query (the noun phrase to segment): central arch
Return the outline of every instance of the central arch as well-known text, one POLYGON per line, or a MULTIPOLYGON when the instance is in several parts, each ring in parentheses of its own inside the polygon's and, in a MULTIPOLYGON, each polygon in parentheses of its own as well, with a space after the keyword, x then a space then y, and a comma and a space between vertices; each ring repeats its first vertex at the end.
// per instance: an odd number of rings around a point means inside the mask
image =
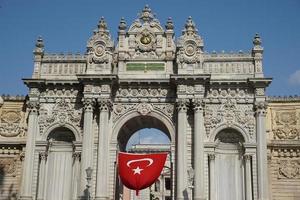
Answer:
MULTIPOLYGON (((165 134, 169 138, 170 142, 170 157, 171 163, 174 163, 175 153, 175 143, 176 145, 175 136, 175 127, 172 121, 167 117, 161 113, 156 111, 152 111, 146 115, 143 115, 137 111, 133 111, 128 113, 123 116, 114 124, 111 141, 111 155, 115 155, 115 159, 110 160, 116 160, 117 152, 126 150, 126 146, 131 136, 138 131, 142 129, 149 128, 154 128, 159 130, 165 134)), ((122 193, 122 187, 118 181, 117 170, 115 167, 115 177, 113 181, 112 185, 114 185, 115 191, 118 190, 122 193)), ((119 194, 115 193, 115 197, 117 200, 119 194)))

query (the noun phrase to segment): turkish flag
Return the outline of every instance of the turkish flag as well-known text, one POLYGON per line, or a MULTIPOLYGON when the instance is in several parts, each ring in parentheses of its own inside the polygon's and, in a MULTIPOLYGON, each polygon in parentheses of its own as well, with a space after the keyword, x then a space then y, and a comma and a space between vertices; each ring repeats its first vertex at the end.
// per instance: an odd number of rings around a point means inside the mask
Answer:
POLYGON ((119 152, 118 156, 119 170, 119 175, 123 184, 128 188, 136 191, 136 196, 140 190, 144 189, 152 185, 157 179, 160 175, 165 163, 167 157, 167 153, 145 154, 136 154, 119 152))

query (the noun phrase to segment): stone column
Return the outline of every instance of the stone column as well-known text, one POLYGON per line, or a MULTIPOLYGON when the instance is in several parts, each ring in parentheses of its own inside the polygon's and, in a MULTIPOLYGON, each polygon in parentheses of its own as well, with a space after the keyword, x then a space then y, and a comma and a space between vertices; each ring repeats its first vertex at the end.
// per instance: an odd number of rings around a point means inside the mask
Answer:
POLYGON ((31 100, 28 104, 29 113, 28 118, 28 127, 26 144, 25 159, 23 169, 22 183, 20 191, 20 200, 32 200, 33 198, 32 194, 33 180, 33 170, 35 146, 35 141, 38 130, 38 102, 32 101, 31 100))
POLYGON ((245 174, 246 184, 245 182, 246 188, 246 200, 252 200, 252 183, 251 166, 251 155, 246 155, 244 156, 245 164, 245 174))
POLYGON ((177 128, 177 167, 176 174, 177 178, 176 185, 176 199, 179 200, 183 200, 184 198, 184 194, 188 193, 187 192, 186 184, 187 180, 187 170, 186 145, 186 137, 187 105, 187 100, 185 99, 180 99, 177 103, 178 112, 177 121, 178 119, 177 128))
POLYGON ((266 131, 265 126, 266 110, 266 106, 267 108, 266 102, 262 101, 263 102, 257 102, 255 106, 256 110, 256 123, 257 145, 257 167, 258 177, 257 175, 258 181, 258 200, 269 200, 268 183, 268 178, 267 157, 267 150, 266 131))
POLYGON ((78 187, 79 183, 78 185, 79 177, 78 179, 78 174, 80 171, 80 163, 81 153, 79 152, 74 152, 73 155, 73 171, 72 184, 72 188, 73 192, 72 195, 72 199, 77 199, 78 187))
POLYGON ((44 199, 45 185, 45 181, 46 165, 46 161, 48 154, 47 152, 40 152, 39 156, 40 158, 39 176, 39 179, 37 200, 42 200, 44 199))
POLYGON ((209 181, 210 185, 209 189, 210 193, 210 200, 216 200, 216 192, 215 175, 215 154, 209 154, 209 181))
POLYGON ((109 198, 109 194, 108 190, 109 184, 108 185, 109 179, 108 169, 109 163, 109 118, 110 102, 107 98, 106 100, 102 100, 98 101, 99 105, 99 123, 98 144, 98 154, 97 169, 96 196, 95 200, 108 200, 109 198))
POLYGON ((89 167, 93 168, 93 146, 94 142, 93 127, 93 100, 89 98, 87 98, 83 100, 84 108, 84 117, 82 147, 81 171, 80 188, 79 194, 80 196, 84 195, 84 191, 86 188, 87 183, 86 178, 86 172, 85 170, 89 167))
POLYGON ((193 148, 194 146, 194 156, 193 158, 195 175, 194 180, 194 199, 197 200, 202 200, 206 199, 205 196, 205 183, 204 162, 204 141, 203 137, 205 133, 204 121, 203 110, 203 106, 202 101, 199 100, 194 103, 194 137, 193 139, 194 143, 193 148))

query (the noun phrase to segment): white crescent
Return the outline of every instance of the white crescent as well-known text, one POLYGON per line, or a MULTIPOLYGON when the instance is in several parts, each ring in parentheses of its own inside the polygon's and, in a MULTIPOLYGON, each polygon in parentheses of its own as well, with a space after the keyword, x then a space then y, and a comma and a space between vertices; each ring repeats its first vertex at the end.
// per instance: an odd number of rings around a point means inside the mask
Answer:
POLYGON ((127 162, 127 166, 130 167, 130 163, 131 164, 136 162, 147 161, 150 163, 145 167, 151 166, 153 163, 153 159, 149 158, 142 158, 144 159, 140 159, 132 160, 127 162))

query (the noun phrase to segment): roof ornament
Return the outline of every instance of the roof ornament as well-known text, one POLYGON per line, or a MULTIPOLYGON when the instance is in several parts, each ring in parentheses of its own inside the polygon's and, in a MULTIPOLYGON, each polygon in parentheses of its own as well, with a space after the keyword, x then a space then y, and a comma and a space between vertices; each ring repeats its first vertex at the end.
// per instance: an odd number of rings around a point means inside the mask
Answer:
POLYGON ((173 30, 174 29, 174 25, 171 17, 169 17, 165 26, 167 30, 173 30))
POLYGON ((98 30, 97 32, 101 34, 99 35, 109 35, 109 31, 107 29, 107 24, 103 16, 102 16, 99 21, 98 26, 98 30))
POLYGON ((196 34, 198 33, 198 29, 197 31, 196 26, 194 22, 193 21, 191 16, 189 16, 187 21, 186 22, 184 31, 183 29, 183 34, 192 35, 196 34))
POLYGON ((144 9, 142 11, 142 13, 141 13, 139 18, 145 23, 145 22, 149 22, 153 20, 154 18, 154 16, 151 10, 148 5, 145 5, 144 9))
POLYGON ((256 46, 260 46, 262 43, 261 38, 258 33, 256 33, 253 40, 253 44, 256 46))
POLYGON ((119 30, 126 30, 127 27, 126 22, 123 16, 120 21, 119 26, 118 25, 119 30))
POLYGON ((43 40, 41 36, 40 35, 36 41, 34 52, 34 54, 39 54, 44 52, 44 44, 43 40))

